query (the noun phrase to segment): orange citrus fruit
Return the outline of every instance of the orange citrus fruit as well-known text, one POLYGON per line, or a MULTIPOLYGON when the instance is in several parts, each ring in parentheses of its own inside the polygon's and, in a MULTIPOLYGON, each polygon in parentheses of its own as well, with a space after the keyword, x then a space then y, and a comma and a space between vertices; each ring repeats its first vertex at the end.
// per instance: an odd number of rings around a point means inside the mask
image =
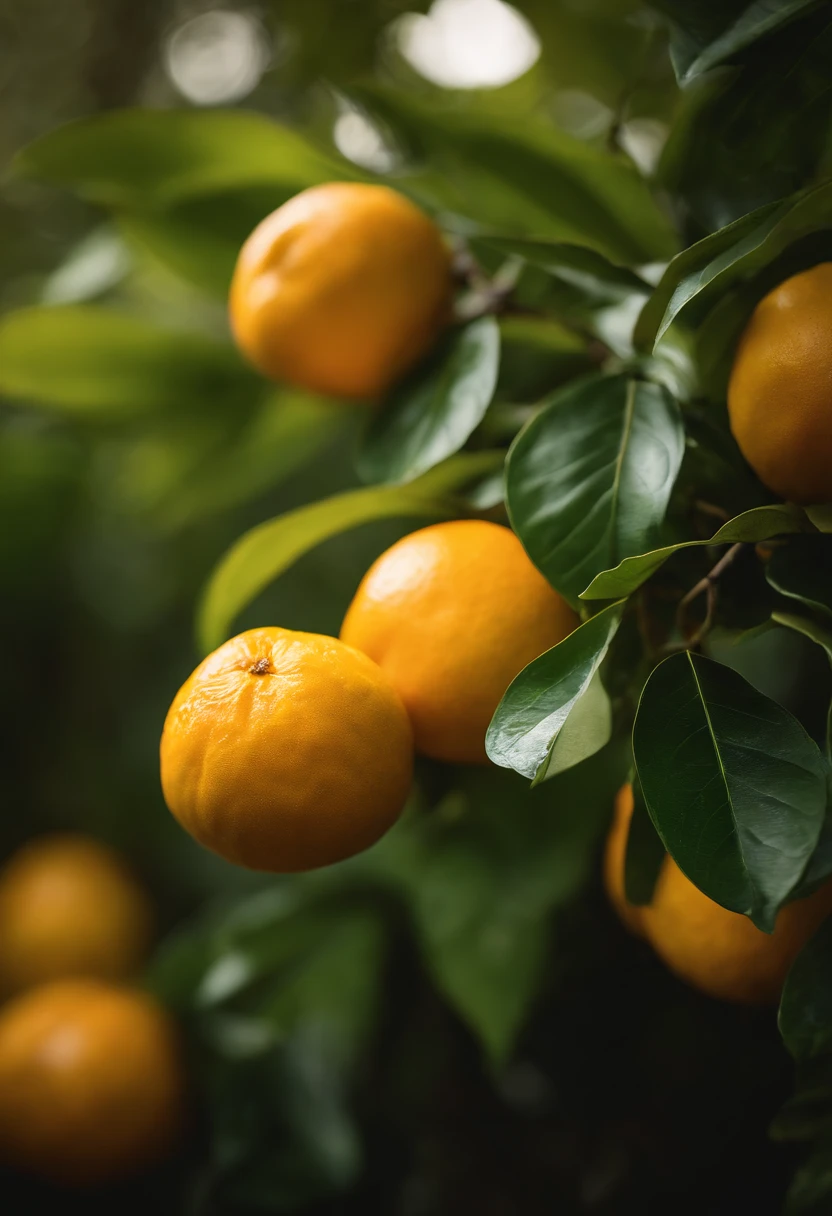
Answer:
POLYGON ((730 377, 728 401, 731 428, 743 454, 763 482, 786 500, 804 504, 832 502, 832 263, 824 263, 791 277, 768 294, 757 306, 740 341, 730 377))
POLYGON ((84 836, 54 835, 31 842, 16 853, 0 873, 0 989, 9 992, 64 976, 86 975, 117 980, 129 976, 141 962, 149 942, 152 916, 147 898, 113 851, 84 836))
POLYGON ((412 732, 403 706, 383 672, 364 655, 334 638, 273 627, 252 629, 223 644, 201 663, 177 694, 168 713, 161 742, 161 776, 167 805, 178 820, 198 841, 230 861, 253 869, 281 872, 301 871, 334 863, 371 846, 396 821, 410 792, 413 758, 412 732))
POLYGON ((184 1088, 175 1033, 164 1012, 147 996, 91 980, 63 980, 44 985, 16 997, 0 1011, 0 1155, 12 1164, 64 1183, 84 1185, 97 1184, 132 1172, 160 1156, 170 1146, 181 1121, 184 1088))
POLYGON ((609 897, 629 928, 645 937, 668 967, 686 982, 717 999, 750 1004, 775 1003, 778 999, 787 973, 798 953, 832 909, 832 883, 828 883, 810 896, 786 905, 779 913, 773 934, 767 934, 757 929, 747 917, 725 909, 701 892, 668 856, 662 864, 651 904, 642 908, 626 904, 623 885, 623 866, 626 834, 633 809, 632 789, 628 784, 618 794, 615 820, 608 840, 606 858, 606 884, 609 897))
POLYGON ((375 398, 429 350, 449 316, 452 294, 450 255, 437 226, 411 202, 386 186, 344 182, 323 184, 301 192, 262 221, 242 247, 232 281, 230 296, 230 323, 239 348, 263 374, 317 392, 348 398, 375 398))
POLYGON ((485 763, 485 734, 496 707, 514 677, 531 661, 564 638, 579 623, 575 614, 531 562, 514 532, 487 521, 466 520, 436 524, 410 534, 388 549, 367 572, 345 616, 341 639, 368 654, 388 676, 405 704, 413 725, 417 750, 432 758, 459 763, 485 763))

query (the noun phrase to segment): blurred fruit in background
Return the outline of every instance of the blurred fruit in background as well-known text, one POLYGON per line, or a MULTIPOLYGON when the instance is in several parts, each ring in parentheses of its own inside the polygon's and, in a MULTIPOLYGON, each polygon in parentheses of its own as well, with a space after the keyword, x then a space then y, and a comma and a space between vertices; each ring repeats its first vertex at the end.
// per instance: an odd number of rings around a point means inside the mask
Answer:
POLYGON ((65 834, 37 838, 12 855, 0 872, 0 992, 11 993, 43 982, 69 976, 92 976, 116 981, 134 975, 143 963, 150 944, 153 916, 148 898, 121 858, 109 848, 84 836, 65 834))
POLYGON ((376 400, 431 347, 450 317, 452 286, 449 252, 436 225, 407 198, 386 186, 334 181, 299 193, 260 223, 242 247, 231 284, 230 303, 231 326, 240 349, 264 375, 308 390, 348 398, 376 400))
POLYGON ((69 1185, 95 1185, 139 1170, 170 1150, 181 1126, 184 1107, 184 1084, 175 1032, 159 1006, 147 995, 94 981, 64 980, 35 988, 0 1008, 0 1159, 69 1185))

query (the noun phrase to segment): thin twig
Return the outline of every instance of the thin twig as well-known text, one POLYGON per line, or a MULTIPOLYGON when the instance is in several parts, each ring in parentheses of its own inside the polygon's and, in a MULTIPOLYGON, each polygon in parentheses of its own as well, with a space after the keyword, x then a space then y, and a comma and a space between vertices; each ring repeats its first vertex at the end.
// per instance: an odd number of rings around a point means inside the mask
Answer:
POLYGON ((683 596, 678 605, 676 617, 677 630, 682 636, 681 641, 668 643, 661 649, 666 654, 697 647, 708 634, 714 623, 718 597, 718 582, 722 575, 736 559, 745 546, 741 541, 729 548, 708 573, 683 596), (693 633, 685 634, 686 608, 704 593, 706 597, 706 612, 703 620, 693 633))

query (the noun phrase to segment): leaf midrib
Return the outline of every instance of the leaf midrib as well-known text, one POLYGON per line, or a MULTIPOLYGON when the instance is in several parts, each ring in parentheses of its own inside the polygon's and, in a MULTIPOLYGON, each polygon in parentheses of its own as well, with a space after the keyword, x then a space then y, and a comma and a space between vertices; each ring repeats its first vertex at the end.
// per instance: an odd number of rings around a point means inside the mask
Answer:
POLYGON ((707 727, 729 802, 738 849, 744 872, 753 894, 756 898, 758 891, 750 873, 745 859, 742 840, 738 825, 730 787, 705 697, 695 666, 692 654, 687 650, 686 655, 705 718, 707 727))

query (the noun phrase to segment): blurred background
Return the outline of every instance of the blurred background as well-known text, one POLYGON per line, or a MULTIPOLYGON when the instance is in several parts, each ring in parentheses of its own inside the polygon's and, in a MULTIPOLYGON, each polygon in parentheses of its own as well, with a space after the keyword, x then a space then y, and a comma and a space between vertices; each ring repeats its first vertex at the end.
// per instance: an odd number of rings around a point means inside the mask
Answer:
MULTIPOLYGON (((0 352, 0 598, 4 655, 0 843, 3 856, 42 831, 79 830, 121 849, 154 899, 159 946, 148 979, 183 1016, 196 1098, 188 1142, 176 1160, 129 1186, 93 1196, 60 1196, 63 1211, 240 1212, 534 1215, 546 1213, 777 1213, 795 1162, 790 1148, 768 1143, 765 1131, 793 1080, 771 1014, 722 1007, 682 987, 616 923, 601 894, 597 855, 624 759, 611 753, 531 796, 507 773, 492 782, 425 769, 423 783, 449 830, 420 887, 441 941, 411 933, 399 894, 409 883, 394 855, 369 902, 332 903, 323 931, 345 930, 311 988, 258 1039, 263 1017, 246 1006, 208 1018, 194 1012, 193 992, 206 978, 243 938, 269 977, 281 973, 280 942, 299 950, 298 911, 319 889, 246 874, 203 852, 181 832, 165 809, 158 784, 158 737, 170 698, 198 660, 193 625, 197 597, 216 561, 242 531, 265 518, 355 484, 351 449, 361 421, 353 409, 266 387, 226 359, 225 286, 235 250, 255 222, 299 187, 252 181, 132 207, 71 160, 47 184, 9 172, 0 186, 0 308, 7 314, 34 306, 97 307, 148 326, 110 357, 137 387, 78 374, 45 394, 16 373, 15 354, 30 342, 50 372, 50 334, 22 329, 0 352), (579 800, 572 827, 544 841, 558 882, 531 911, 533 879, 521 868, 504 876, 506 806, 515 830, 534 840, 539 818, 579 800), (483 993, 468 973, 494 888, 512 882, 520 912, 483 993), (547 926, 535 949, 534 982, 512 970, 529 939, 531 919, 547 926), (516 1049, 486 1053, 491 1021, 517 1026, 516 1049), (366 905, 385 930, 386 963, 361 925, 366 905), (159 334, 190 335, 193 347, 172 357, 159 334), (331 1013, 336 1044, 318 1032, 331 1013), (89 188, 69 191, 76 167, 89 188), (465 813, 479 815, 469 841, 465 813)), ((659 15, 634 0, 453 0, 280 0, 256 5, 162 0, 0 0, 0 158, 7 169, 21 148, 70 120, 132 105, 177 112, 233 106, 264 113, 307 135, 326 162, 398 178, 439 210, 454 210, 455 153, 426 154, 390 97, 442 116, 478 115, 525 124, 532 120, 594 148, 618 149, 650 177, 665 156, 664 205, 685 233, 696 235, 740 212, 750 200, 669 195, 674 160, 662 149, 684 113, 659 15)), ((318 547, 257 601, 239 624, 273 623, 334 633, 363 571, 408 525, 391 522, 364 527, 318 547)), ((591 365, 590 351, 568 328, 506 344, 504 400, 523 400, 591 365)), ((8 1172, 2 1179, 4 1212, 25 1213, 55 1194, 8 1172)), ((79 335, 94 344, 94 319, 80 313, 79 335)))

